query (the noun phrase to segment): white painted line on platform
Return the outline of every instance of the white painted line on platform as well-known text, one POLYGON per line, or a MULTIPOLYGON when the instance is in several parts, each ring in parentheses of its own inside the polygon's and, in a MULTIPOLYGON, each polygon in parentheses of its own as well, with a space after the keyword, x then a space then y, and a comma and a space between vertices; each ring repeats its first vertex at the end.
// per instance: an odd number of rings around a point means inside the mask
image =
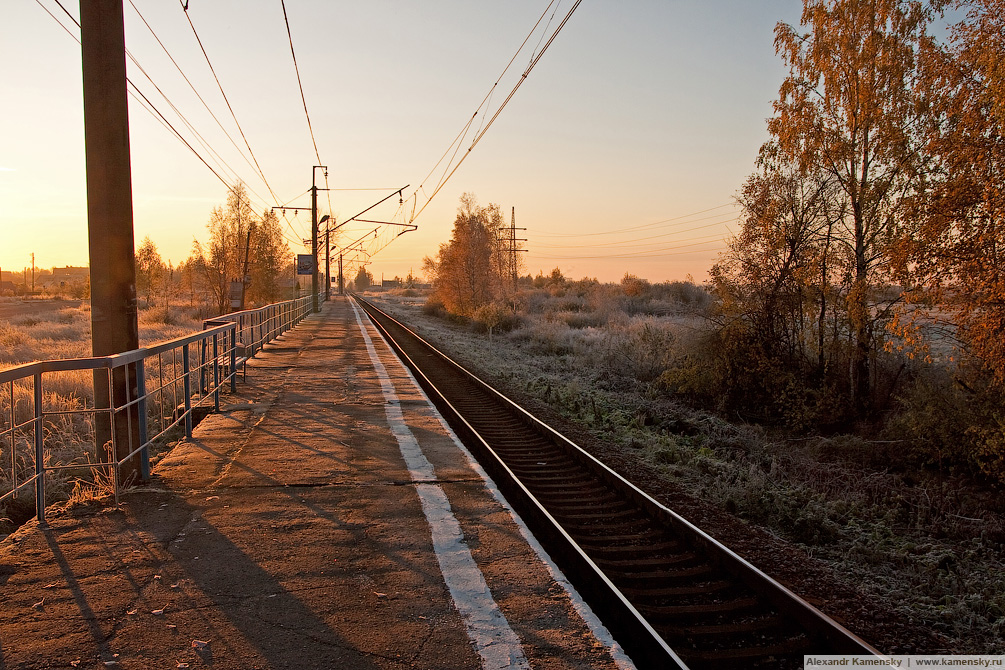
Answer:
POLYGON ((492 596, 484 576, 475 562, 445 493, 439 485, 427 482, 436 480, 434 470, 405 422, 393 384, 375 349, 356 305, 352 302, 352 307, 369 355, 379 379, 385 401, 385 411, 388 423, 397 441, 413 481, 419 482, 416 487, 424 513, 431 530, 433 547, 445 581, 455 605, 465 623, 468 634, 481 658, 485 670, 530 669, 530 665, 524 653, 519 640, 492 596))
MULTIPOLYGON (((499 504, 507 510, 518 527, 522 535, 548 570, 552 577, 567 593, 573 607, 598 641, 606 647, 615 663, 622 670, 638 670, 635 664, 567 578, 523 521, 521 517, 505 498, 492 479, 454 432, 430 400, 407 366, 399 360, 404 372, 410 379, 446 432, 465 456, 474 471, 482 477, 488 490, 499 504)), ((391 351, 397 359, 397 354, 391 351)))

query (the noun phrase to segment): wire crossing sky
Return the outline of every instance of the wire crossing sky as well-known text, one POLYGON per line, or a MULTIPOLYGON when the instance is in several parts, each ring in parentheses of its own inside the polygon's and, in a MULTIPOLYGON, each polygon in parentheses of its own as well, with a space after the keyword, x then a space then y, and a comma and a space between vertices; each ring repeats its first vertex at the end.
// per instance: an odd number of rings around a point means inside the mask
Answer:
MULTIPOLYGON (((797 0, 641 0, 631 3, 525 0, 497 3, 432 0, 426 3, 362 3, 345 0, 190 0, 186 3, 129 0, 125 6, 129 77, 139 93, 130 100, 135 237, 151 236, 164 258, 176 264, 189 256, 194 239, 204 240, 211 209, 226 203, 226 183, 244 182, 259 213, 273 206, 309 207, 313 164, 328 164, 321 210, 340 222, 409 183, 413 186, 366 215, 371 221, 415 221, 419 230, 398 236, 400 229, 387 226, 368 268, 377 278, 420 272, 423 259, 449 238, 460 194, 474 193, 481 204, 495 203, 526 227, 525 273, 560 269, 568 276, 618 280, 626 271, 657 281, 691 275, 702 281, 737 220, 733 198, 753 166, 784 71, 772 47, 776 21, 797 22, 802 4, 797 0)), ((10 0, 0 11, 0 213, 0 268, 21 271, 34 253, 41 268, 88 263, 80 55, 74 1, 58 0, 10 0)), ((306 251, 295 242, 310 237, 308 213, 289 210, 281 217, 293 254, 306 251)), ((354 221, 337 231, 340 243, 350 243, 374 225, 354 221)))

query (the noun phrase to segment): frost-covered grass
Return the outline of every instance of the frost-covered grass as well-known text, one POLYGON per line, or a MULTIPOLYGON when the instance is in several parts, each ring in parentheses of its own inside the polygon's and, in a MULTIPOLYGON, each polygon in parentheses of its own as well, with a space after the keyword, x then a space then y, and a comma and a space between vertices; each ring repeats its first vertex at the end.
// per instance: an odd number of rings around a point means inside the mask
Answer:
POLYGON ((610 287, 591 291, 533 292, 523 297, 520 312, 507 333, 489 338, 475 327, 433 317, 413 300, 405 301, 386 295, 372 296, 458 360, 487 377, 541 401, 593 433, 601 443, 615 445, 677 488, 803 547, 806 552, 829 563, 870 597, 891 604, 908 623, 941 631, 957 653, 1005 653, 1005 509, 999 495, 965 479, 914 466, 901 457, 903 443, 852 436, 793 437, 695 409, 679 401, 660 384, 661 374, 683 357, 699 355, 705 327, 700 299, 687 304, 669 301, 655 309, 610 287))
MULTIPOLYGON (((89 357, 90 353, 90 308, 86 302, 79 307, 71 307, 43 313, 34 312, 20 316, 15 315, 0 321, 0 369, 5 369, 32 361, 89 357)), ((180 308, 155 307, 139 311, 138 319, 140 346, 146 346, 185 335, 202 329, 202 320, 193 316, 191 310, 180 308)))
MULTIPOLYGON (((39 360, 82 358, 90 356, 90 310, 86 303, 78 307, 44 310, 35 306, 24 315, 16 315, 17 304, 8 300, 5 311, 10 317, 0 321, 0 370, 39 360)), ((44 427, 46 465, 73 465, 107 460, 105 454, 95 451, 92 421, 89 414, 72 412, 93 406, 92 373, 83 370, 45 374, 43 382, 43 409, 52 414, 44 427)), ((202 329, 202 322, 185 309, 161 307, 141 310, 138 320, 140 344, 145 346, 180 337, 202 329)), ((20 482, 34 472, 31 431, 19 431, 15 438, 13 457, 9 437, 0 444, 0 496, 11 491, 15 474, 20 482)), ((15 424, 24 424, 34 413, 34 391, 29 380, 0 387, 0 429, 9 429, 12 403, 15 424)), ((88 468, 54 471, 46 476, 47 503, 66 501, 73 495, 86 495, 82 489, 93 485, 93 472, 88 468)), ((31 490, 0 504, 0 537, 33 513, 34 501, 31 490)))

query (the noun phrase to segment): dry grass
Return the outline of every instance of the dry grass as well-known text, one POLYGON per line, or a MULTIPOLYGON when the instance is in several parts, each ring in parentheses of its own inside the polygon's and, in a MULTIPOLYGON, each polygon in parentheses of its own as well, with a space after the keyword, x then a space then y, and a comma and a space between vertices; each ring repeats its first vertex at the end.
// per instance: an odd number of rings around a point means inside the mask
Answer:
MULTIPOLYGON (((107 473, 86 466, 90 463, 108 461, 107 455, 95 451, 93 422, 90 414, 80 411, 93 407, 92 375, 90 371, 79 370, 44 374, 42 410, 49 415, 43 428, 46 466, 82 465, 80 469, 57 470, 46 475, 46 504, 99 496, 110 486, 107 473)), ((39 360, 81 358, 90 356, 90 310, 86 303, 79 307, 44 309, 44 305, 31 305, 30 313, 16 314, 17 305, 8 299, 4 313, 13 314, 5 321, 0 321, 0 370, 39 360)), ((34 473, 34 431, 28 423, 34 415, 34 389, 31 378, 0 388, 0 431, 11 427, 12 405, 14 425, 25 425, 0 444, 0 496, 11 491, 14 481, 22 482, 34 473)), ((202 323, 189 310, 161 307, 140 311, 138 321, 141 347, 183 336, 201 329, 202 323)), ((34 513, 33 492, 27 491, 0 504, 0 537, 34 513)), ((163 398, 155 398, 149 407, 153 413, 170 413, 174 406, 162 409, 163 398)), ((151 383, 158 377, 159 365, 153 360, 146 370, 151 383)))
MULTIPOLYGON (((6 320, 0 320, 0 370, 35 361, 90 357, 90 307, 85 303, 79 307, 63 308, 44 313, 35 312, 21 316, 13 316, 6 320)), ((202 329, 202 322, 187 309, 158 307, 139 311, 138 319, 140 346, 146 346, 179 337, 202 329)))

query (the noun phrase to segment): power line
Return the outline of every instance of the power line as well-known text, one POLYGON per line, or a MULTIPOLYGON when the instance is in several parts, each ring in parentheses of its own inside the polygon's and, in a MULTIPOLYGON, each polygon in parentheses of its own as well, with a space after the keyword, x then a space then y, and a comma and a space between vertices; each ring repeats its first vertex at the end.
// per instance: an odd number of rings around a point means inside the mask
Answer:
POLYGON ((617 254, 589 255, 551 255, 531 254, 536 258, 564 260, 622 259, 633 259, 652 258, 699 253, 710 253, 724 250, 729 247, 723 244, 707 249, 696 249, 689 251, 678 251, 681 249, 712 244, 712 241, 682 245, 644 252, 636 252, 617 254))
POLYGON ((483 130, 478 133, 465 153, 446 177, 436 189, 412 220, 419 215, 436 195, 449 178, 453 175, 471 152, 489 130, 503 110, 508 104, 539 61, 580 4, 582 0, 576 0, 572 7, 549 38, 540 52, 533 58, 525 71, 502 103, 497 109, 483 130))
POLYGON ((502 71, 471 117, 428 173, 422 180, 414 193, 423 190, 423 185, 436 170, 453 148, 456 157, 455 144, 459 148, 460 144, 470 128, 474 120, 489 101, 495 89, 532 36, 546 15, 555 0, 551 1, 502 71))
POLYGON ((722 205, 650 223, 623 228, 591 233, 541 233, 537 236, 559 238, 570 237, 578 239, 584 237, 601 236, 640 231, 668 224, 675 226, 685 225, 699 221, 717 218, 723 215, 716 215, 693 220, 692 217, 728 207, 736 207, 735 202, 722 205))
MULTIPOLYGON (((221 176, 184 137, 164 115, 135 84, 132 80, 127 77, 126 82, 132 88, 129 92, 137 102, 191 151, 217 178, 229 191, 235 187, 221 176)), ((127 49, 125 53, 161 95, 172 109, 196 136, 204 147, 218 158, 235 176, 236 181, 243 181, 236 177, 236 172, 208 145, 199 133, 171 101, 167 95, 161 90, 132 54, 127 49)), ((46 7, 39 0, 35 0, 37 4, 51 17, 79 44, 81 39, 76 35, 64 24, 46 7)), ((53 0, 79 29, 80 25, 78 20, 61 4, 60 0, 53 0)), ((291 238, 283 232, 283 236, 296 244, 301 244, 302 238, 298 239, 291 238)), ((264 221, 263 217, 259 215, 252 208, 252 216, 260 222, 264 221)), ((140 18, 146 23, 141 14, 140 18)), ((261 196, 255 195, 261 200, 261 196)), ((290 226, 291 230, 296 231, 290 226)))
MULTIPOLYGON (((283 220, 296 237, 289 237, 284 230, 283 234, 285 238, 297 245, 301 245, 306 246, 305 237, 306 233, 300 233, 295 229, 290 221, 286 218, 285 211, 283 211, 283 220)), ((296 211, 293 217, 296 218, 296 211)))
MULTIPOLYGON (((80 41, 79 37, 76 35, 59 20, 57 16, 52 13, 49 9, 42 4, 41 0, 36 0, 36 3, 51 17, 73 38, 79 43, 80 41)), ((77 24, 79 29, 79 24, 60 3, 56 0, 57 3, 70 18, 77 24)))
POLYGON ((290 221, 286 218, 285 209, 288 208, 294 211, 294 219, 298 211, 298 209, 289 204, 293 202, 310 192, 310 187, 308 189, 294 197, 289 199, 282 205, 278 205, 273 209, 281 209, 282 211, 284 221, 293 233, 297 236, 295 240, 296 244, 302 244, 306 234, 309 237, 306 233, 299 232, 295 229, 290 221))
MULTIPOLYGON (((289 23, 287 10, 285 6, 285 0, 281 0, 281 4, 282 8, 292 57, 298 85, 301 95, 304 110, 309 132, 315 152, 318 166, 323 164, 320 157, 307 105, 292 38, 291 28, 289 23)), ((331 196, 331 191, 328 181, 328 171, 325 167, 324 174, 326 199, 328 203, 329 215, 332 215, 331 196)))
POLYGON ((301 95, 308 126, 318 163, 318 166, 322 164, 313 132, 303 88, 295 53, 287 12, 285 5, 285 0, 281 0, 281 3, 294 65, 299 88, 301 95))
POLYGON ((172 101, 167 95, 157 84, 128 49, 125 53, 133 63, 161 96, 182 122, 192 133, 201 146, 214 156, 214 160, 221 169, 231 172, 231 178, 235 180, 239 179, 236 171, 227 162, 209 143, 172 101))
MULTIPOLYGON (((142 107, 169 130, 229 189, 232 185, 218 173, 181 134, 167 119, 164 115, 135 84, 131 79, 127 78, 128 85, 132 87, 131 94, 140 102, 142 107)), ((35 1, 79 44, 81 39, 70 30, 38 0, 35 1)), ((53 0, 79 29, 80 25, 78 20, 61 4, 60 0, 53 0)), ((132 56, 126 52, 143 73, 143 70, 132 56)))
MULTIPOLYGON (((669 233, 630 240, 616 241, 605 243, 577 245, 553 244, 542 243, 537 246, 548 248, 568 249, 581 248, 625 248, 635 246, 651 246, 648 244, 636 244, 639 242, 643 242, 677 235, 681 233, 721 226, 727 223, 735 221, 734 219, 725 219, 686 230, 669 233)), ((704 235, 688 238, 675 239, 674 242, 679 242, 712 237, 722 237, 718 233, 714 235, 704 235)))
MULTIPOLYGON (((128 57, 164 99, 179 118, 190 130, 200 145, 207 151, 220 170, 229 173, 226 178, 213 168, 209 163, 152 102, 132 80, 127 77, 127 82, 130 87, 130 95, 149 113, 191 151, 228 189, 232 188, 232 182, 243 181, 237 173, 205 139, 153 80, 131 52, 127 49, 125 53, 128 57)), ((48 14, 79 44, 81 39, 70 30, 38 0, 35 1, 48 14)), ((79 29, 80 23, 59 0, 53 0, 67 16, 79 29)), ((260 195, 249 189, 262 203, 266 202, 260 195)))
POLYGON ((285 203, 281 205, 276 205, 277 208, 288 208, 292 209, 291 203, 310 193, 311 188, 309 188, 292 198, 287 199, 285 203))
MULTIPOLYGON (((166 46, 140 11, 133 0, 129 0, 132 7, 143 23, 193 92, 214 121, 248 165, 254 169, 256 167, 239 146, 234 138, 230 134, 188 77, 166 46)), ((219 152, 214 152, 219 157, 219 152)), ((236 172, 231 168, 231 172, 236 172)), ((265 200, 255 194, 260 199, 265 200)))
MULTIPOLYGON (((458 136, 444 154, 444 158, 453 147, 454 152, 433 192, 426 196, 426 200, 416 213, 415 209, 419 191, 424 192, 422 183, 409 199, 414 199, 412 212, 408 222, 414 222, 457 170, 467 157, 488 131, 558 35, 582 1, 576 1, 559 24, 548 38, 540 52, 532 56, 531 61, 505 99, 496 109, 487 124, 483 122, 484 127, 480 126, 473 140, 464 153, 455 161, 462 142, 474 120, 491 97, 494 90, 513 62, 532 36, 554 3, 552 0, 534 26, 500 76, 493 85, 483 102, 458 136)), ((431 174, 443 162, 443 156, 429 173, 431 174)))

